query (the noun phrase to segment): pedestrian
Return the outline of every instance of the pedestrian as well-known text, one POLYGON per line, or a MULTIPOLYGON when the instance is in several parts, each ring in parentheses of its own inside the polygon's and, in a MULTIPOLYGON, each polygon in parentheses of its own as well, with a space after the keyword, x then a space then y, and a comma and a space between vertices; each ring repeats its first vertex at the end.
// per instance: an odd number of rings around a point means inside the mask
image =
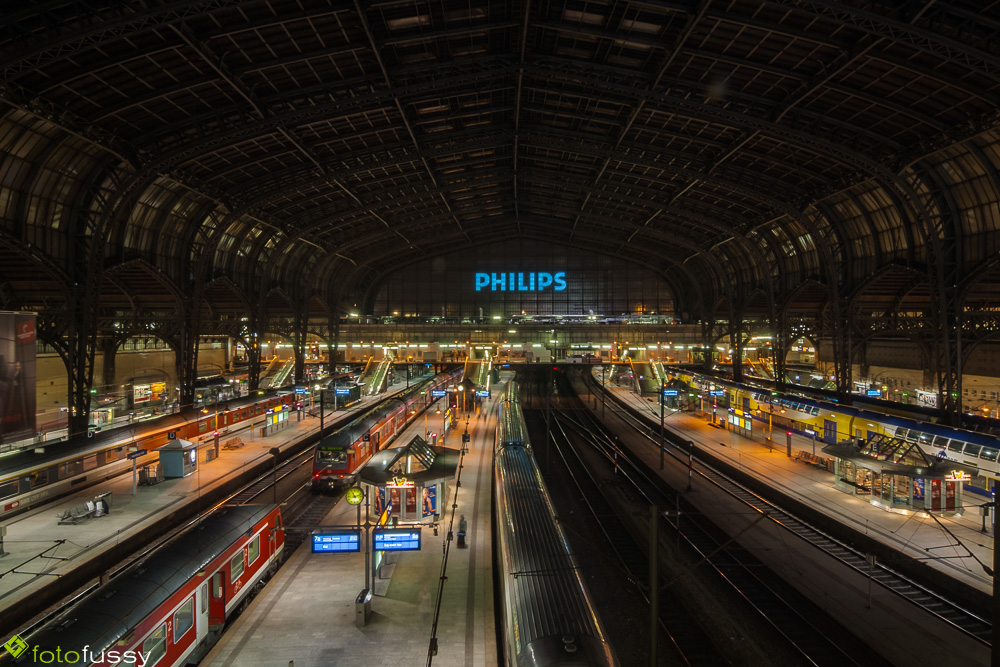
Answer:
POLYGON ((461 515, 459 523, 458 540, 457 548, 466 548, 466 542, 465 542, 467 527, 467 522, 465 516, 461 515))

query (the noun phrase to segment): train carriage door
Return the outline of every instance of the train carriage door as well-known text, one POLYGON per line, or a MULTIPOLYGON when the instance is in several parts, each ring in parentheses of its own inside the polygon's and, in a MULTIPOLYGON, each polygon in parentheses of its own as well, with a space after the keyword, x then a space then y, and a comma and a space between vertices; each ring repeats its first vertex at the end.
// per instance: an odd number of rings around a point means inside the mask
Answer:
POLYGON ((836 444, 837 440, 837 423, 833 420, 824 420, 824 429, 823 440, 829 444, 836 444))
POLYGON ((207 581, 199 587, 197 592, 196 607, 196 636, 199 640, 207 635, 209 624, 209 589, 210 585, 207 581))
POLYGON ((225 571, 222 569, 214 573, 209 584, 209 623, 210 627, 222 626, 225 622, 225 571))

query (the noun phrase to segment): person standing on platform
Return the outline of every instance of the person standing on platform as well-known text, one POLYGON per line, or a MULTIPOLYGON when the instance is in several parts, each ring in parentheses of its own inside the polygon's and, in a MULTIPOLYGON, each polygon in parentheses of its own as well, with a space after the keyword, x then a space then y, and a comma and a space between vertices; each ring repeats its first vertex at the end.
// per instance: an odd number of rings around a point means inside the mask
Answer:
POLYGON ((463 513, 460 518, 459 524, 458 539, 458 548, 466 548, 466 540, 465 542, 467 527, 467 522, 465 517, 463 513))

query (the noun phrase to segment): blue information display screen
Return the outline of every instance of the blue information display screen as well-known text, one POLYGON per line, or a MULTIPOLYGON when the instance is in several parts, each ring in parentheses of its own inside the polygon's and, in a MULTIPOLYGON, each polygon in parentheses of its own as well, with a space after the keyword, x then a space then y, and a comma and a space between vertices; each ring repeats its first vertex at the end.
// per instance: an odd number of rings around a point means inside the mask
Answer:
POLYGON ((393 551, 399 551, 420 550, 420 529, 387 529, 373 531, 373 548, 376 550, 393 551))
POLYGON ((443 397, 447 394, 445 390, 432 390, 431 395, 432 393, 432 397, 443 397))
POLYGON ((675 397, 679 395, 679 391, 677 390, 664 390, 663 395, 669 397, 675 397))
POLYGON ((349 552, 356 552, 360 551, 360 530, 317 530, 312 533, 312 553, 349 552))
POLYGON ((348 387, 339 387, 335 389, 336 394, 341 395, 346 395, 350 394, 350 388, 348 387))
POLYGON ((724 395, 724 391, 720 390, 710 390, 709 392, 710 396, 722 396, 724 395))
POLYGON ((477 390, 476 395, 480 397, 490 397, 490 391, 488 390, 477 390))
POLYGON ((870 389, 865 393, 870 397, 877 397, 881 396, 881 391, 876 389, 870 389))

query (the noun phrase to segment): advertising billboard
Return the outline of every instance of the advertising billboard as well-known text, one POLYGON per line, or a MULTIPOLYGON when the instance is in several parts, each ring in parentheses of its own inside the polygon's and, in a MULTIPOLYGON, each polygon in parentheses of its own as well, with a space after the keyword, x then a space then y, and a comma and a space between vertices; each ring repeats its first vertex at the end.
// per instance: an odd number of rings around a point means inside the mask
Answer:
POLYGON ((0 442, 9 442, 32 437, 36 431, 35 409, 36 405, 35 324, 35 314, 20 312, 0 312, 0 442))

